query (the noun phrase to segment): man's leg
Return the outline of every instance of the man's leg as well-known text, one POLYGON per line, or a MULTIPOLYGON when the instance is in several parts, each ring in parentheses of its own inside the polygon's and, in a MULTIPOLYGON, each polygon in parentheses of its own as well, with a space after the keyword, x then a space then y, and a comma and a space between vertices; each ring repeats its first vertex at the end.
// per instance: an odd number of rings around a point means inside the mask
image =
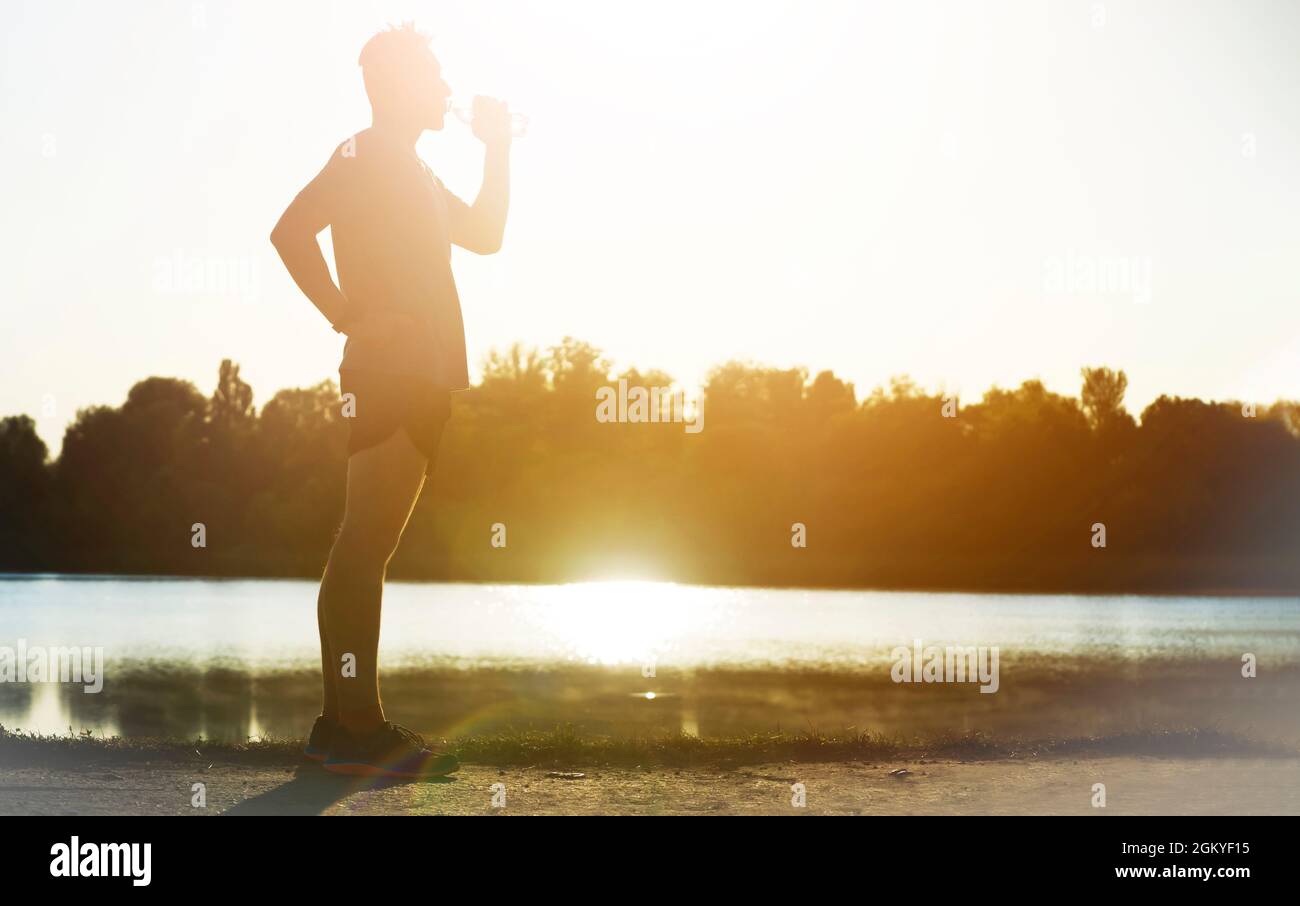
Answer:
POLYGON ((385 720, 378 692, 377 654, 380 628, 382 586, 387 566, 417 500, 424 481, 427 459, 412 443, 405 430, 400 429, 382 443, 356 453, 349 458, 345 514, 326 567, 318 601, 318 621, 322 634, 322 663, 326 684, 325 716, 334 716, 346 728, 365 733, 385 720), (355 659, 355 676, 343 676, 343 658, 350 653, 355 659), (335 715, 330 714, 332 698, 335 715))
POLYGON ((334 677, 334 669, 327 636, 325 612, 327 570, 323 575, 318 596, 318 630, 321 652, 323 687, 323 697, 322 716, 330 721, 338 721, 338 698, 337 687, 334 677))

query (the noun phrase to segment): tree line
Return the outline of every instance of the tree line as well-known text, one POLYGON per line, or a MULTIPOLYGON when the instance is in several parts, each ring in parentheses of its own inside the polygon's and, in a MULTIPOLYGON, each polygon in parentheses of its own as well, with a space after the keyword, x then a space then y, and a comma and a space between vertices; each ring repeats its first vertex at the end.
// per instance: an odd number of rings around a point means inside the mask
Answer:
MULTIPOLYGON (((994 590, 1295 591, 1300 588, 1300 406, 1288 401, 1262 407, 1161 396, 1134 418, 1124 407, 1125 373, 1085 367, 1078 397, 1058 395, 1032 379, 1013 389, 990 388, 977 403, 930 392, 901 377, 863 396, 832 373, 731 362, 712 369, 702 389, 705 429, 691 434, 679 422, 631 423, 596 419, 598 391, 625 379, 629 386, 666 387, 673 381, 663 372, 614 371, 597 348, 569 338, 547 351, 517 347, 488 355, 481 383, 457 395, 438 461, 390 569, 393 578, 480 581, 558 581, 629 575, 715 584, 994 590)), ((134 384, 122 405, 80 409, 54 460, 27 415, 0 419, 0 570, 276 576, 318 576, 343 510, 347 428, 335 382, 279 391, 259 408, 237 365, 226 360, 210 397, 187 381, 153 376, 134 384)))

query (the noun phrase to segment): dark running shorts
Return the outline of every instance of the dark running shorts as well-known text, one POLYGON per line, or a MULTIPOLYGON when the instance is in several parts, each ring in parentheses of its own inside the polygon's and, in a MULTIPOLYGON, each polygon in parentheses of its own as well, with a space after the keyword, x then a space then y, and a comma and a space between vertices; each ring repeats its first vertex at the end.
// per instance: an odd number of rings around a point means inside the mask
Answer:
POLYGON ((381 444, 399 430, 405 430, 413 443, 428 459, 426 474, 432 473, 441 436, 450 414, 450 391, 418 377, 371 371, 342 370, 340 374, 341 393, 354 395, 355 404, 352 415, 345 419, 350 425, 348 455, 381 444))

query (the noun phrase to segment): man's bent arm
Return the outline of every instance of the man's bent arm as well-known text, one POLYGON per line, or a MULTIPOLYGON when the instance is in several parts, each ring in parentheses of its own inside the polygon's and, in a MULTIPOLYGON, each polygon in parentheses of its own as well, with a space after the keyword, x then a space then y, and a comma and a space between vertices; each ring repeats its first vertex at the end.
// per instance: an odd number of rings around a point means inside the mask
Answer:
POLYGON ((348 311, 347 300, 333 281, 316 237, 329 224, 322 212, 324 188, 321 184, 321 178, 317 177, 292 202, 271 233, 271 240, 296 285, 336 329, 345 322, 348 311))
POLYGON ((500 250, 503 240, 509 203, 510 175, 510 142, 487 143, 485 150, 483 181, 478 196, 452 238, 456 244, 478 254, 491 254, 500 250))

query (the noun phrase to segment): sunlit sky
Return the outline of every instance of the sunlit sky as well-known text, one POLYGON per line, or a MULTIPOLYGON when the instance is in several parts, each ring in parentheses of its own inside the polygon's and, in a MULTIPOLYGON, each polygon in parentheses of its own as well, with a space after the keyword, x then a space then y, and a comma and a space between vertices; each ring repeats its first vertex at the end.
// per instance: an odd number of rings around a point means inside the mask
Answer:
MULTIPOLYGON (((1082 364, 1126 368, 1134 411, 1162 392, 1218 398, 1300 396, 1300 6, 1286 2, 662 2, 212 3, 5 3, 3 11, 0 262, 1 414, 31 413, 52 449, 78 406, 121 402, 132 382, 152 373, 185 377, 210 393, 221 357, 235 358, 262 403, 276 390, 335 376, 342 342, 293 286, 266 238, 279 213, 340 140, 370 123, 356 56, 365 40, 385 23, 411 19, 429 33, 455 93, 499 95, 532 118, 531 131, 515 145, 513 202, 504 251, 490 258, 455 253, 472 366, 490 349, 518 341, 545 347, 570 334, 602 347, 618 367, 658 367, 694 387, 710 366, 732 358, 834 371, 866 391, 897 373, 970 397, 1032 377, 1073 395, 1082 364), (1132 268, 1133 284, 1099 290, 1053 269, 1053 262, 1132 268), (197 262, 231 285, 166 285, 166 271, 197 262)), ((482 147, 452 119, 444 132, 422 138, 419 151, 454 192, 474 197, 482 147)))

